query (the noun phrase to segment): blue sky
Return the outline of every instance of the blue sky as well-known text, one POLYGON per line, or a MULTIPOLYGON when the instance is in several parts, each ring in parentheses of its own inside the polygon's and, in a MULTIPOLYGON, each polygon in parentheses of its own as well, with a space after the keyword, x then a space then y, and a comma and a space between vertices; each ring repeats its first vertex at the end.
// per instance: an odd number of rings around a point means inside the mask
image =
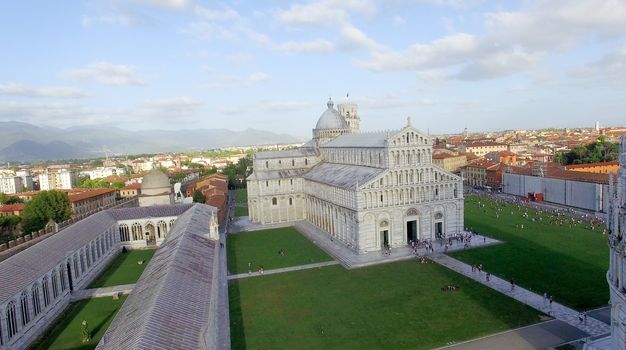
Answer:
POLYGON ((105 0, 84 2, 64 1, 17 1, 0 3, 0 40, 2 47, 0 77, 0 121, 14 120, 55 127, 110 125, 132 130, 153 128, 168 129, 223 128, 241 130, 249 127, 308 137, 329 96, 340 103, 349 92, 351 101, 358 102, 363 131, 402 127, 410 115, 416 127, 435 133, 461 132, 465 126, 472 131, 530 128, 592 126, 597 119, 604 125, 626 124, 626 1, 611 0, 490 2, 477 0, 355 0, 202 2, 191 0, 105 0))

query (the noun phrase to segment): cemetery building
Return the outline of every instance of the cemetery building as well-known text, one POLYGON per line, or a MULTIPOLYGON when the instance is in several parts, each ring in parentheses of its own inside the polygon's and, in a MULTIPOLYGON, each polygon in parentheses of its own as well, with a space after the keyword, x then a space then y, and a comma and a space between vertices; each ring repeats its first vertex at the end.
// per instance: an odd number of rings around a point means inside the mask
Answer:
POLYGON ((359 254, 407 245, 409 241, 434 239, 464 232, 462 179, 432 163, 433 142, 430 136, 412 126, 409 118, 406 126, 398 130, 361 133, 357 105, 349 101, 341 104, 335 110, 333 101, 329 100, 313 131, 313 138, 299 149, 255 153, 253 163, 254 172, 247 178, 249 218, 253 223, 266 224, 307 221, 332 237, 334 242, 341 244, 359 254))
MULTIPOLYGON (((74 224, 36 244, 0 262, 0 350, 27 348, 69 305, 72 291, 80 289, 88 285, 124 247, 135 248, 163 245, 170 241, 167 253, 157 253, 156 256, 172 254, 174 261, 196 259, 195 253, 183 248, 190 246, 189 242, 172 243, 190 235, 196 235, 201 238, 191 238, 195 249, 208 248, 212 257, 213 251, 209 249, 219 237, 215 208, 202 204, 183 204, 185 205, 155 206, 104 210, 74 224), (171 232, 172 239, 168 239, 171 232)), ((212 260, 207 257, 203 262, 203 269, 213 269, 212 260)), ((161 272, 168 271, 170 264, 168 259, 160 268, 161 272)), ((152 273, 139 281, 159 279, 152 273)), ((168 278, 163 284, 178 283, 168 278)), ((210 294, 211 289, 197 291, 210 294)), ((179 293, 182 301, 187 294, 179 293)), ((208 277, 213 284, 213 274, 208 277)), ((177 286, 167 287, 171 291, 177 286)))

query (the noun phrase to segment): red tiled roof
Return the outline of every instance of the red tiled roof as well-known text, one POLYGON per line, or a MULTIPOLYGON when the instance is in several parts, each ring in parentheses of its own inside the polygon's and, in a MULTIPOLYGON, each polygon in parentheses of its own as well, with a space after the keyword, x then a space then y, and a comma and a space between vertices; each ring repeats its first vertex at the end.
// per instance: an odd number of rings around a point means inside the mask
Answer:
POLYGON ((602 166, 612 166, 619 165, 619 163, 616 159, 616 161, 602 162, 591 163, 579 164, 574 164, 565 166, 565 168, 569 170, 570 169, 584 168, 602 166))
POLYGON ((25 204, 19 203, 15 203, 17 204, 12 204, 0 205, 0 212, 7 213, 17 212, 21 212, 25 207, 25 204))
POLYGON ((132 183, 132 184, 125 186, 121 188, 122 190, 139 189, 141 188, 141 184, 139 183, 132 183))
POLYGON ((80 192, 68 193, 69 199, 71 203, 76 202, 84 200, 90 198, 100 196, 102 195, 111 193, 116 191, 115 189, 105 188, 98 188, 96 189, 91 189, 80 192))

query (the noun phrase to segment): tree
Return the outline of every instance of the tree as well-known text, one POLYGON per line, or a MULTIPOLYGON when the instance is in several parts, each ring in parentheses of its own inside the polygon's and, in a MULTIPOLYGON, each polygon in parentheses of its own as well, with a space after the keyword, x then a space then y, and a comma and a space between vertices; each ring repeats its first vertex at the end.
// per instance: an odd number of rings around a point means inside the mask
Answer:
POLYGON ((3 193, 0 193, 0 203, 3 204, 12 204, 23 203, 23 201, 21 198, 14 196, 7 195, 3 193))
POLYGON ((193 202, 200 203, 204 203, 206 202, 206 198, 202 193, 200 190, 194 190, 192 198, 193 198, 193 202))
POLYGON ((567 152, 562 152, 555 154, 555 161, 556 161, 563 165, 592 163, 599 162, 606 162, 616 160, 619 155, 618 144, 609 141, 604 137, 602 136, 597 139, 597 141, 586 145, 581 145, 574 148, 567 152))
POLYGON ((113 182, 111 185, 111 187, 118 189, 125 187, 125 183, 121 181, 117 181, 119 182, 113 182))
POLYGON ((68 195, 66 193, 57 191, 43 191, 34 196, 32 200, 27 204, 22 213, 22 217, 23 221, 22 230, 25 234, 42 229, 50 219, 57 223, 63 222, 71 217, 72 211, 68 195))

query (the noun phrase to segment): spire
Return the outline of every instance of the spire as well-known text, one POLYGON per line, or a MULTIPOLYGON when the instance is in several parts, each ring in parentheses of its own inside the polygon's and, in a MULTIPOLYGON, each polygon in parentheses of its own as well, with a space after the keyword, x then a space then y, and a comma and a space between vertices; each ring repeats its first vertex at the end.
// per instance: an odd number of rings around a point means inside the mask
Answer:
POLYGON ((411 127, 412 125, 411 121, 411 117, 409 115, 407 118, 407 127, 411 127))
POLYGON ((334 103, 330 97, 329 98, 329 99, 327 103, 327 107, 330 109, 333 108, 334 104, 334 103))

